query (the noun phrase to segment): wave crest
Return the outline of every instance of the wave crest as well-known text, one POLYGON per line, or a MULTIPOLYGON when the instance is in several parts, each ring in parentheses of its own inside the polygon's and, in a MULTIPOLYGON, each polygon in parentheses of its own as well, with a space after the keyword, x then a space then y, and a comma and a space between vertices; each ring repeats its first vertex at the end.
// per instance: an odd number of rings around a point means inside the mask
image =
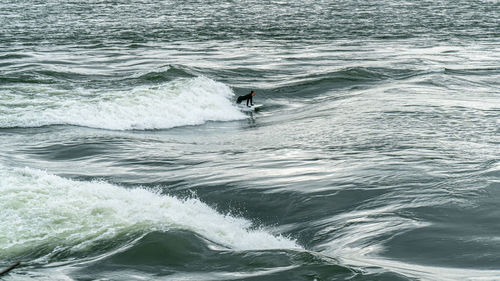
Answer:
POLYGON ((252 229, 252 223, 245 219, 219 213, 209 206, 197 199, 192 198, 183 200, 141 188, 129 189, 101 181, 84 182, 67 179, 36 169, 26 168, 22 169, 2 169, 0 180, 0 241, 0 258, 57 256, 61 251, 77 252, 89 250, 101 241, 114 240, 129 233, 139 234, 174 229, 190 231, 222 246, 240 250, 291 248, 299 249, 298 245, 292 240, 279 236, 275 236, 262 229, 252 229))
POLYGON ((12 95, 10 101, 0 103, 0 112, 5 112, 0 117, 0 127, 35 127, 51 125, 72 125, 115 130, 129 130, 164 129, 181 126, 202 124, 208 121, 227 121, 243 119, 247 117, 231 102, 234 94, 228 86, 205 77, 198 77, 188 79, 182 78, 157 86, 141 86, 128 91, 113 92, 105 94, 93 93, 59 93, 55 94, 53 89, 33 89, 29 91, 40 91, 36 94, 22 97, 12 95), (36 100, 23 103, 22 98, 26 99, 31 98, 36 100), (28 110, 26 104, 30 105, 28 110))

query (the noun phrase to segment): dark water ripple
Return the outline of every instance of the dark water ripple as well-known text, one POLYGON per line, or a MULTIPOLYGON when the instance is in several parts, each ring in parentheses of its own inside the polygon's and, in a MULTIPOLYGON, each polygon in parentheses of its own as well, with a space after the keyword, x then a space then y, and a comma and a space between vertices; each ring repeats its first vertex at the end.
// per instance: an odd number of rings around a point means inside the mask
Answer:
POLYGON ((3 4, 4 22, 10 22, 4 29, 7 36, 7 42, 18 42, 24 44, 35 44, 53 42, 60 44, 71 42, 101 44, 131 42, 139 44, 153 40, 176 40, 180 38, 200 40, 231 40, 249 38, 276 40, 329 39, 369 37, 382 39, 395 38, 411 38, 417 36, 435 36, 443 39, 460 38, 464 37, 478 39, 498 37, 498 3, 494 1, 471 1, 464 3, 445 1, 421 1, 417 3, 376 1, 365 3, 354 3, 350 1, 294 1, 267 3, 258 1, 230 2, 222 4, 208 3, 201 1, 165 1, 161 3, 146 2, 133 4, 128 1, 92 2, 71 1, 65 2, 25 1, 19 2, 11 1, 3 4), (28 28, 34 24, 45 32, 37 32, 38 29, 28 28))

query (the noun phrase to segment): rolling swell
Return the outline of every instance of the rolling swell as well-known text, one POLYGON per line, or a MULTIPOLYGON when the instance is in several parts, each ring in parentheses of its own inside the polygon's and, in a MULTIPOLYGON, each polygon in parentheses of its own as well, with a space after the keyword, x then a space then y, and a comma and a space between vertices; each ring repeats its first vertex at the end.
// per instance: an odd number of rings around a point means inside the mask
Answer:
POLYGON ((134 74, 132 78, 135 78, 139 82, 152 82, 157 83, 173 81, 173 80, 181 78, 192 78, 196 76, 193 72, 189 70, 189 68, 177 65, 167 65, 158 70, 148 71, 145 73, 134 74))
POLYGON ((414 77, 428 74, 428 71, 405 69, 382 68, 370 67, 351 67, 324 73, 311 74, 295 77, 292 82, 288 82, 273 89, 273 96, 280 97, 293 97, 302 98, 314 96, 322 94, 326 92, 340 90, 366 88, 378 83, 382 83, 393 80, 404 80, 414 77))
POLYGON ((145 274, 158 277, 167 276, 174 279, 183 277, 192 280, 200 279, 207 280, 219 280, 232 279, 232 276, 237 275, 246 280, 275 280, 277 277, 292 280, 330 279, 335 276, 333 280, 344 280, 364 276, 375 278, 391 278, 391 280, 404 280, 396 275, 388 273, 378 274, 364 274, 360 271, 344 266, 340 266, 337 261, 331 258, 307 251, 286 249, 274 250, 257 250, 231 251, 214 248, 210 242, 193 233, 180 230, 161 232, 152 232, 142 237, 126 248, 85 265, 70 274, 73 278, 82 279, 105 278, 113 274, 118 269, 138 270, 145 274), (190 273, 182 274, 185 270, 189 269, 190 273))
POLYGON ((73 54, 61 53, 54 58, 49 54, 42 52, 32 55, 4 55, 8 58, 3 63, 0 57, 0 66, 5 70, 0 79, 0 84, 54 84, 66 86, 74 84, 88 88, 121 87, 128 87, 140 85, 168 82, 181 78, 193 78, 204 74, 195 69, 181 65, 171 64, 158 65, 157 59, 147 57, 138 61, 125 54, 116 54, 115 51, 102 48, 99 56, 91 56, 79 48, 78 52, 84 52, 79 57, 73 54), (93 62, 81 64, 82 56, 93 62))

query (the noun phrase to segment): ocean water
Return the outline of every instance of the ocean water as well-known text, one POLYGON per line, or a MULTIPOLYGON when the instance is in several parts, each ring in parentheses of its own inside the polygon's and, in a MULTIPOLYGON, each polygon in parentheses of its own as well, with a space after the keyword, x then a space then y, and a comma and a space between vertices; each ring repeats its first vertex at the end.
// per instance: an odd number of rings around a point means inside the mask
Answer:
POLYGON ((500 2, 495 0, 450 1, 340 0, 231 1, 73 0, 1 0, 0 5, 0 271, 17 261, 22 263, 1 280, 459 280, 500 280, 500 2), (255 102, 265 105, 254 113, 242 112, 235 104, 236 97, 256 90, 255 102))

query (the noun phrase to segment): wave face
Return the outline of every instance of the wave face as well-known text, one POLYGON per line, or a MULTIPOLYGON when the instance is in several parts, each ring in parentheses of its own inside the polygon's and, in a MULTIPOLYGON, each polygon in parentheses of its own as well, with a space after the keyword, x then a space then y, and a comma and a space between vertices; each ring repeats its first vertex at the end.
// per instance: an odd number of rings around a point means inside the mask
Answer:
POLYGON ((251 221, 243 218, 221 213, 195 198, 181 199, 143 188, 129 189, 102 181, 76 181, 57 176, 38 169, 24 168, 0 168, 0 259, 3 263, 21 261, 21 266, 5 280, 92 280, 96 279, 119 280, 124 276, 131 276, 131 280, 141 280, 147 278, 157 280, 230 280, 234 278, 272 280, 276 277, 285 279, 309 280, 312 275, 334 276, 343 280, 358 278, 393 280, 407 280, 392 272, 363 272, 339 264, 336 259, 303 249, 296 241, 255 226, 251 221), (136 269, 141 275, 131 275, 136 269))
POLYGON ((101 181, 83 182, 66 179, 40 170, 25 168, 23 169, 1 169, 0 185, 0 259, 10 259, 28 257, 32 260, 35 256, 40 260, 59 256, 65 253, 75 254, 95 248, 98 243, 104 241, 111 242, 116 239, 131 233, 140 234, 154 231, 183 230, 197 234, 222 247, 240 250, 271 249, 283 248, 288 249, 300 249, 294 241, 281 236, 275 236, 262 229, 252 229, 252 223, 245 219, 219 213, 215 210, 197 199, 181 199, 140 188, 128 189, 101 181))
POLYGON ((180 79, 155 86, 138 86, 129 91, 117 91, 109 93, 98 93, 81 90, 64 91, 46 87, 23 87, 23 95, 19 96, 19 89, 13 94, 5 94, 1 99, 0 111, 4 114, 0 115, 0 127, 35 127, 51 125, 72 125, 114 130, 134 130, 163 129, 181 126, 202 124, 208 121, 226 121, 244 119, 245 115, 232 103, 234 94, 230 88, 224 84, 204 77, 180 79))

